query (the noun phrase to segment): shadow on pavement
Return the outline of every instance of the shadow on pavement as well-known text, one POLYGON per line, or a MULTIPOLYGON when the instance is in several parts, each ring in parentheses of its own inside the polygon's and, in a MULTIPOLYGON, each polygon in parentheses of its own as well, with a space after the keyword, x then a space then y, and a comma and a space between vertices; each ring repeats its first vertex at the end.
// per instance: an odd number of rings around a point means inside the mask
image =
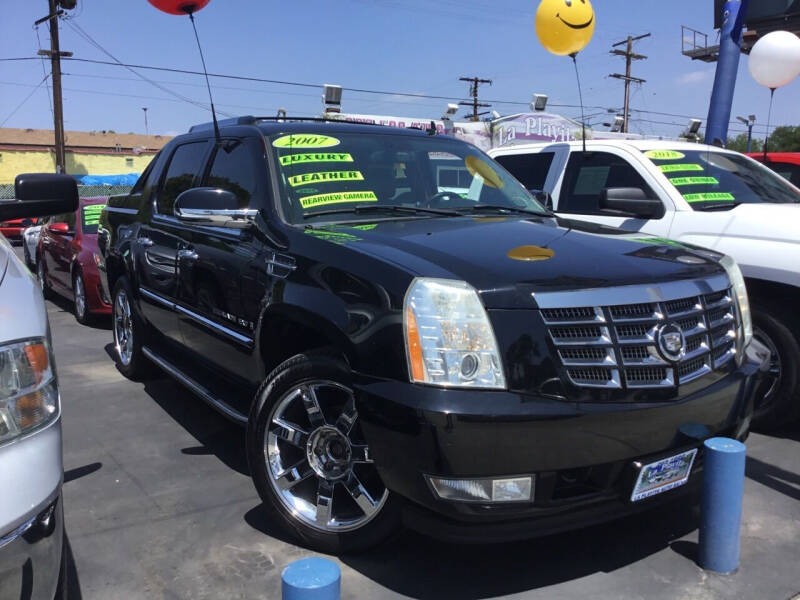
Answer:
POLYGON ((245 446, 245 428, 231 422, 205 404, 196 396, 165 375, 158 375, 144 382, 144 392, 148 395, 182 427, 199 442, 199 446, 191 446, 181 450, 182 454, 193 455, 207 454, 215 456, 228 467, 242 474, 249 475, 245 446))
POLYGON ((367 577, 396 592, 423 600, 444 598, 481 599, 533 590, 576 579, 598 572, 612 572, 662 550, 698 527, 698 513, 695 507, 671 505, 613 522, 567 533, 527 541, 493 545, 454 545, 441 542, 407 531, 397 540, 360 556, 345 556, 340 560, 367 577))
MULTIPOLYGON (((73 302, 58 294, 52 291, 48 293, 47 301, 57 307, 63 312, 68 313, 74 316, 74 306, 73 302)), ((94 329, 111 331, 111 319, 110 315, 93 315, 90 319, 87 325, 78 325, 94 329)))
POLYGON ((70 482, 95 472, 102 468, 103 464, 99 462, 95 462, 82 466, 67 470, 64 473, 64 483, 70 482))
POLYGON ((752 457, 747 456, 745 471, 747 477, 772 489, 789 497, 800 501, 800 474, 794 473, 775 466, 752 457))

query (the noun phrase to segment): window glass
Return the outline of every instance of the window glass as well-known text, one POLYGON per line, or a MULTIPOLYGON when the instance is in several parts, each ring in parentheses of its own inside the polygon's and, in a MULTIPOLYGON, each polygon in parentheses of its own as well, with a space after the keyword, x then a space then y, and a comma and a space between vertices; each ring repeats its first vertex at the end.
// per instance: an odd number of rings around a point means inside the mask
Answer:
POLYGON ((235 194, 238 200, 238 207, 241 209, 250 207, 252 198, 256 195, 256 175, 258 171, 251 152, 246 142, 239 140, 230 140, 224 142, 216 151, 212 166, 209 172, 205 186, 224 189, 235 194))
POLYGON ((770 162, 766 164, 769 167, 781 176, 789 181, 796 186, 800 187, 800 165, 782 162, 770 162))
POLYGON ((141 193, 151 174, 154 166, 161 152, 155 155, 143 172, 131 190, 130 194, 136 194, 141 193))
POLYGON ((740 154, 705 150, 687 150, 683 148, 679 151, 664 149, 645 151, 645 155, 662 171, 669 181, 694 210, 724 209, 727 205, 732 208, 741 203, 800 203, 800 191, 779 175, 768 168, 740 154))
POLYGON ((547 214, 538 202, 504 169, 483 153, 469 144, 444 136, 414 136, 385 133, 372 135, 345 133, 327 135, 310 133, 273 136, 269 141, 279 168, 282 211, 290 222, 348 220, 361 208, 385 209, 398 206, 469 211, 480 205, 488 205, 522 209, 547 214), (331 209, 343 214, 333 215, 331 209))
POLYGON ((157 209, 159 214, 172 215, 175 201, 179 194, 191 188, 195 177, 201 167, 206 148, 206 142, 196 142, 179 146, 175 151, 172 157, 157 198, 157 209))
POLYGON ((498 156, 495 160, 505 167, 527 190, 544 190, 546 179, 555 154, 552 152, 542 152, 534 154, 524 154, 506 155, 498 156))
POLYGON ((64 223, 68 225, 69 231, 74 231, 75 225, 75 213, 65 213, 56 215, 50 218, 49 224, 64 223))
POLYGON ((611 153, 599 152, 573 152, 568 162, 562 185, 558 207, 559 212, 582 214, 606 214, 599 206, 602 190, 609 188, 641 188, 650 199, 657 197, 635 168, 623 158, 611 153))

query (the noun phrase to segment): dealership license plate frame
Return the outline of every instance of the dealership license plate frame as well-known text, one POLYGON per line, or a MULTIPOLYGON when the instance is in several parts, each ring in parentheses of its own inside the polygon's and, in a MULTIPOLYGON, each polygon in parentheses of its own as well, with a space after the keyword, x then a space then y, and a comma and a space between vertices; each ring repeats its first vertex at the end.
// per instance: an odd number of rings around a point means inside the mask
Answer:
POLYGON ((630 498, 630 502, 636 502, 687 484, 698 450, 695 448, 645 465, 640 468, 630 498), (649 474, 656 473, 663 468, 665 473, 656 476, 657 479, 650 480, 649 474))

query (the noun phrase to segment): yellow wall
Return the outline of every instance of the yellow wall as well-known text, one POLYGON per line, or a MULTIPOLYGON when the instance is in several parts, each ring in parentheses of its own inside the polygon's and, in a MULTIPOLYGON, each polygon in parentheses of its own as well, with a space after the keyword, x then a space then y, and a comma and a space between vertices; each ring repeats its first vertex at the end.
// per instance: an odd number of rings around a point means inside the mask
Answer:
MULTIPOLYGON (((141 173, 153 158, 153 154, 132 155, 118 154, 77 154, 67 151, 66 156, 66 169, 69 174, 82 175, 88 174, 95 175, 112 175, 132 173, 141 173), (131 167, 126 162, 130 158, 134 159, 131 167)), ((52 152, 32 151, 0 150, 0 184, 9 184, 14 182, 14 178, 20 173, 41 172, 55 172, 55 156, 52 152)))

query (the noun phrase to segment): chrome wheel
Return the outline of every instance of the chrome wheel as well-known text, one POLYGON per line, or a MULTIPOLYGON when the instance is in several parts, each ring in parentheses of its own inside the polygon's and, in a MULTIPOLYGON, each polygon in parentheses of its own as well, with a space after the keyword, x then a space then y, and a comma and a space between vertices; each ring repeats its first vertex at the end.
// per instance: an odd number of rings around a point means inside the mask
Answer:
POLYGON ((755 327, 753 333, 753 337, 768 348, 771 354, 770 359, 769 369, 763 376, 762 382, 756 393, 754 411, 756 413, 762 413, 768 411, 776 401, 778 392, 782 381, 782 367, 779 353, 775 344, 769 335, 767 335, 762 329, 755 327))
POLYGON ((334 381, 320 380, 303 383, 289 390, 276 404, 271 416, 264 442, 264 452, 270 484, 282 504, 294 518, 319 531, 336 533, 358 529, 374 518, 386 502, 389 492, 381 482, 357 423, 358 417, 352 390, 334 381))
POLYGON ((115 299, 113 313, 113 326, 115 346, 120 362, 125 366, 130 364, 133 354, 133 327, 130 303, 125 290, 121 288, 115 299))
POLYGON ((84 284, 81 276, 78 272, 75 277, 74 284, 74 300, 76 315, 79 320, 83 320, 85 315, 86 307, 86 297, 84 284))

